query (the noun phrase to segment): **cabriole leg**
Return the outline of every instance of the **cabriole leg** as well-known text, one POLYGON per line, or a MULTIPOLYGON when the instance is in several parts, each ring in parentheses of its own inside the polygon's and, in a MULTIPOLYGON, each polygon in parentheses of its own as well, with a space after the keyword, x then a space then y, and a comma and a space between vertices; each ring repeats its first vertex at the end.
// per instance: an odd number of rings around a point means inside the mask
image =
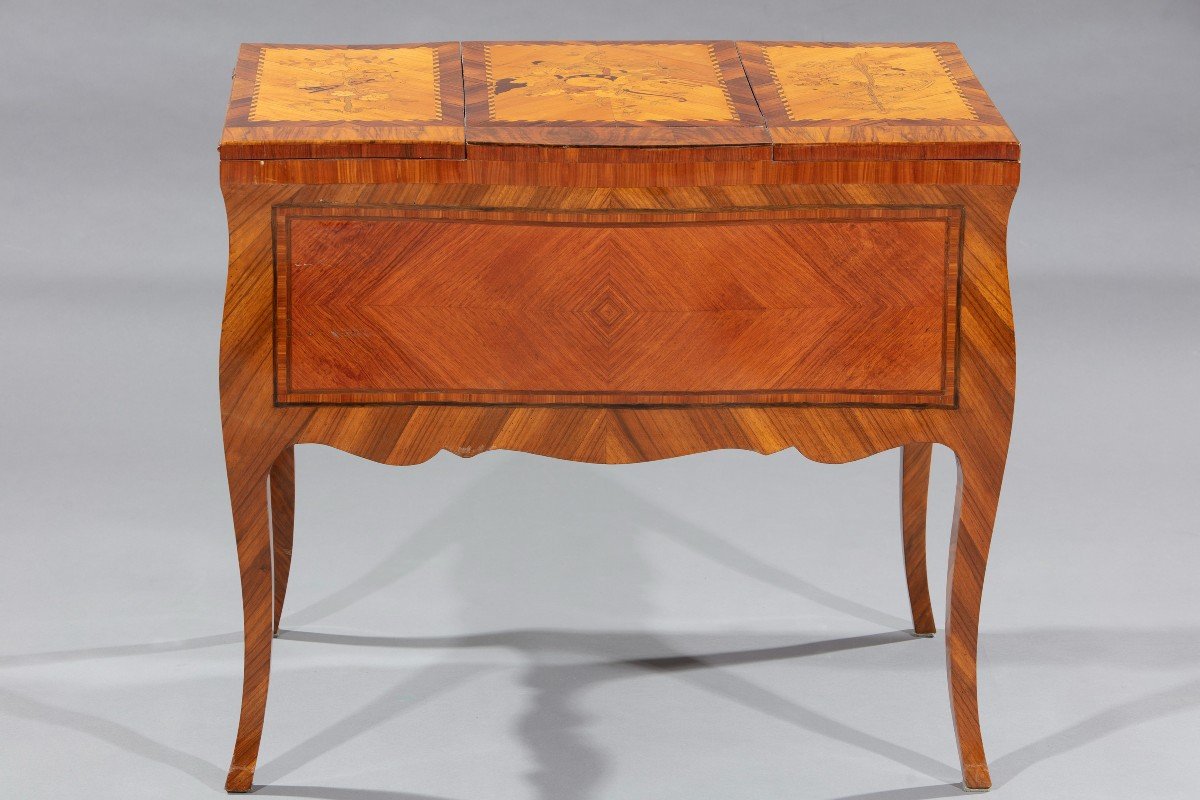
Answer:
POLYGON ((977 663, 979 616, 984 577, 1004 467, 1004 455, 990 461, 959 453, 959 477, 949 566, 946 631, 948 683, 965 789, 984 790, 990 788, 991 782, 980 730, 977 684, 977 663))
POLYGON ((262 732, 268 686, 273 628, 271 547, 266 474, 247 472, 231 465, 229 469, 229 481, 241 581, 244 617, 244 663, 243 692, 238 732, 226 786, 227 792, 248 792, 251 788, 262 732))

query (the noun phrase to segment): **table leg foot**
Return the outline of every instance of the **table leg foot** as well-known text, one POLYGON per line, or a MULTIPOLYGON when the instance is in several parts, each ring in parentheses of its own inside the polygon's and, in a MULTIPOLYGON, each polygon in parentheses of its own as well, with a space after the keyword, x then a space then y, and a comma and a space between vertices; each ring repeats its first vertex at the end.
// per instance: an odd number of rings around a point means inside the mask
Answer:
POLYGON ((991 781, 987 763, 982 763, 963 767, 964 780, 963 783, 963 791, 975 793, 990 791, 991 786, 991 781))
POLYGON ((251 791, 254 771, 254 766, 249 767, 231 767, 225 785, 225 789, 227 793, 247 793, 251 791))

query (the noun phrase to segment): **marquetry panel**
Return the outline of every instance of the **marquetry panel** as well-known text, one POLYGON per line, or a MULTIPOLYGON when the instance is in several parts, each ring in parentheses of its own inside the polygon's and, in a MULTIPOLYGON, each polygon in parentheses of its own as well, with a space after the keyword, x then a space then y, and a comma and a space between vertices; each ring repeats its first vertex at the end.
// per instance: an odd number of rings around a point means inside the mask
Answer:
POLYGON ((249 119, 253 121, 433 121, 442 118, 437 52, 432 46, 383 48, 332 48, 266 47, 261 52, 249 119))
POLYGON ((465 42, 463 49, 468 155, 508 159, 562 160, 561 148, 693 147, 698 160, 722 160, 769 156, 767 133, 732 41, 682 41, 670 42, 465 42), (736 151, 714 152, 721 147, 740 147, 736 151))
POLYGON ((787 115, 793 121, 921 119, 941 121, 978 119, 978 115, 965 101, 956 82, 933 46, 861 46, 839 47, 787 44, 766 46, 763 51, 780 90, 787 115))
POLYGON ((484 45, 490 119, 498 121, 539 122, 661 122, 736 121, 736 116, 712 43, 595 43, 581 42, 560 44, 502 43, 484 45))
POLYGON ((739 42, 739 52, 774 141, 773 157, 784 160, 925 158, 1017 159, 1020 146, 956 47, 948 43, 841 43, 739 42))
POLYGON ((222 159, 239 159, 382 156, 416 158, 462 158, 464 150, 461 62, 457 42, 406 45, 344 46, 242 45, 221 147, 222 159))
POLYGON ((576 214, 319 206, 281 208, 277 214, 277 397, 280 402, 466 402, 622 404, 845 403, 945 405, 953 403, 960 210, 951 207, 826 207, 707 213, 610 213, 576 214))
POLYGON ((688 163, 953 159, 1017 161, 1020 146, 955 46, 947 43, 862 43, 734 42, 716 40, 644 42, 485 42, 334 46, 302 45, 242 45, 221 146, 222 159, 343 158, 427 158, 560 163, 688 163))

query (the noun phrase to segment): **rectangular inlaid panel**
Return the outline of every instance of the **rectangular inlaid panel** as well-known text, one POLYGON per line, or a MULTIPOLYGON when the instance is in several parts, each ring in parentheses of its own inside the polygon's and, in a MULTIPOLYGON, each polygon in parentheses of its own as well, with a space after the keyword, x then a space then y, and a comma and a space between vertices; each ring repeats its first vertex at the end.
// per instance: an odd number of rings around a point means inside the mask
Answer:
POLYGON ((437 52, 432 46, 318 49, 291 47, 266 47, 261 52, 256 83, 249 117, 250 121, 433 121, 441 118, 440 92, 437 52))
POLYGON ((711 43, 667 43, 661 44, 580 42, 559 44, 488 44, 485 51, 490 119, 497 121, 571 122, 736 121, 737 117, 711 43))
POLYGON ((463 48, 468 154, 477 146, 487 158, 555 160, 562 157, 561 148, 696 147, 699 161, 768 155, 769 137, 732 41, 625 42, 587 42, 465 42, 463 48), (711 152, 720 147, 741 147, 738 151, 711 152))
POLYGON ((978 116, 964 99, 955 80, 935 49, 928 46, 859 46, 839 48, 798 45, 776 45, 762 48, 782 94, 786 112, 791 121, 870 120, 977 120, 978 116))
POLYGON ((1019 156, 1019 145, 956 47, 949 43, 841 43, 739 42, 739 53, 774 142, 773 155, 778 160, 928 159, 949 158, 1016 160, 1019 156))
POLYGON ((458 43, 431 43, 423 44, 356 46, 279 45, 242 45, 220 150, 223 159, 350 157, 461 158, 465 155, 461 61, 458 43))
POLYGON ((953 404, 961 211, 950 207, 817 207, 764 211, 675 213, 647 212, 556 213, 320 206, 279 208, 276 215, 277 303, 277 400, 282 403, 380 403, 443 402, 620 404, 787 403, 953 404))

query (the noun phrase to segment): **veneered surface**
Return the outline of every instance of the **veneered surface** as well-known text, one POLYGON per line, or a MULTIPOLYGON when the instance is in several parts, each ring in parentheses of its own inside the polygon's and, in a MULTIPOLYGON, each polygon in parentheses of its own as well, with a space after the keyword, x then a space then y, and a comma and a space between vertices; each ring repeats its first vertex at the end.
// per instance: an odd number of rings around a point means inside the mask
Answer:
POLYGON ((359 46, 246 44, 241 47, 220 147, 221 159, 255 159, 365 157, 454 159, 464 156, 462 77, 458 43, 440 43, 359 46))
POLYGON ((940 42, 910 43, 850 43, 738 42, 739 53, 770 131, 774 160, 1019 159, 1019 144, 954 43, 940 42))
POLYGON ((737 119, 713 46, 707 43, 576 43, 493 43, 484 45, 490 121, 631 123, 646 122, 694 123, 718 121, 731 122, 737 119))
POLYGON ((716 40, 639 42, 465 42, 408 45, 244 45, 239 58, 221 150, 223 159, 342 158, 422 158, 541 163, 708 163, 765 161, 1018 160, 1020 146, 956 47, 948 43, 855 43, 733 42, 716 40))
POLYGON ((429 46, 384 48, 323 48, 267 47, 261 49, 249 119, 254 122, 313 121, 355 122, 438 121, 442 116, 437 49, 429 46))
POLYGON ((915 119, 938 121, 978 120, 978 115, 967 103, 953 77, 934 46, 861 46, 833 47, 813 45, 786 44, 766 46, 762 49, 778 85, 788 117, 792 122, 915 119))
POLYGON ((660 148, 671 152, 667 159, 700 161, 769 160, 769 137, 732 41, 676 42, 464 42, 463 49, 468 157, 501 160, 559 161, 572 159, 571 151, 587 148, 589 160, 651 161, 660 148))
POLYGON ((499 214, 488 212, 309 207, 282 209, 277 218, 277 388, 281 402, 470 402, 585 403, 865 402, 880 404, 946 404, 953 403, 959 211, 951 208, 811 208, 729 214, 499 214))

